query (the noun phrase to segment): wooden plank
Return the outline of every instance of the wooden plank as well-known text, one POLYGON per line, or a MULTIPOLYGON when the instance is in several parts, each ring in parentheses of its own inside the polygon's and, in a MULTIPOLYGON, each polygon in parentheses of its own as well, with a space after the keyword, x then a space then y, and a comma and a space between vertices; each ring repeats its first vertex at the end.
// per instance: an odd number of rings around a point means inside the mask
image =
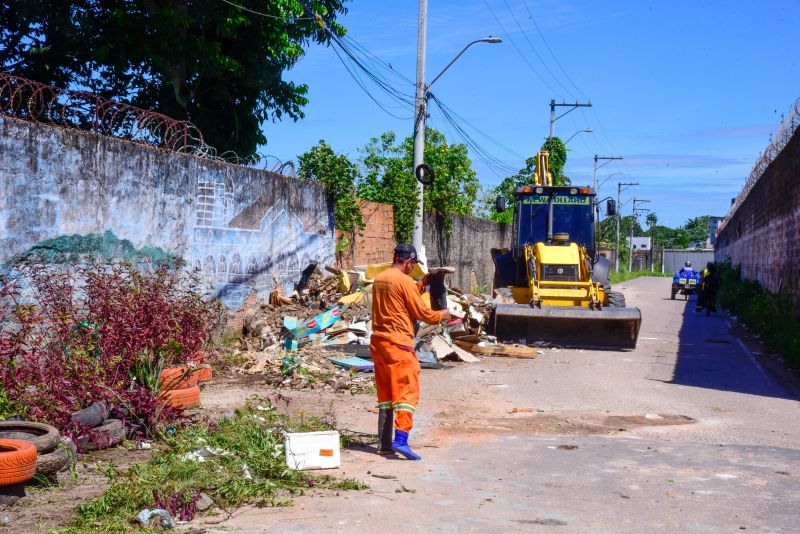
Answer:
POLYGON ((515 358, 522 359, 532 359, 536 358, 538 354, 537 349, 525 346, 513 346, 496 344, 487 346, 482 346, 462 340, 463 338, 454 339, 454 343, 463 349, 474 354, 480 354, 494 356, 515 358))

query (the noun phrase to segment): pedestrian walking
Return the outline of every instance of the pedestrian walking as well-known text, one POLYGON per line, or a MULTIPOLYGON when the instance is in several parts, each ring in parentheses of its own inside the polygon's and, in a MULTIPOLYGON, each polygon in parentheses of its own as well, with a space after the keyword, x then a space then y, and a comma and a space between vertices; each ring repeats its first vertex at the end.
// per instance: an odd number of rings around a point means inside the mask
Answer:
POLYGON ((701 294, 701 301, 706 310, 706 315, 709 316, 712 312, 717 313, 716 304, 717 292, 720 285, 720 280, 719 275, 717 272, 716 266, 713 262, 709 262, 703 278, 701 294))
POLYGON ((374 367, 379 413, 378 429, 380 442, 378 453, 384 455, 396 452, 411 460, 421 460, 408 444, 408 437, 413 425, 413 416, 420 397, 420 365, 414 349, 415 321, 436 324, 449 318, 449 311, 433 311, 422 301, 421 296, 425 291, 427 276, 415 283, 409 275, 418 261, 416 248, 409 244, 400 244, 394 249, 393 266, 376 275, 373 285, 373 330, 371 338, 370 349, 374 367))

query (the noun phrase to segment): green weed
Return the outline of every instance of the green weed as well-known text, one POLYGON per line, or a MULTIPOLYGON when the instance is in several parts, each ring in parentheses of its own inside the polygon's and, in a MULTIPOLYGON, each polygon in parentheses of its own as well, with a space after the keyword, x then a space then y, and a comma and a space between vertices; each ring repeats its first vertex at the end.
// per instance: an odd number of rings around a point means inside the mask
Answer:
POLYGON ((791 367, 800 369, 800 320, 791 304, 785 297, 773 294, 761 287, 758 282, 742 279, 740 267, 733 267, 729 262, 717 263, 720 280, 720 288, 718 294, 719 305, 735 314, 747 326, 758 334, 768 347, 782 355, 791 367))
POLYGON ((128 519, 147 507, 154 507, 156 495, 178 505, 182 513, 194 505, 190 497, 203 492, 210 496, 219 510, 231 511, 247 503, 260 507, 291 505, 291 497, 302 494, 310 487, 349 490, 361 490, 367 487, 363 482, 350 479, 338 479, 325 475, 315 475, 290 469, 285 465, 284 446, 284 432, 327 430, 331 428, 326 421, 302 414, 296 419, 279 412, 268 402, 253 396, 244 409, 237 410, 232 418, 223 419, 214 424, 200 424, 182 429, 171 436, 165 434, 149 462, 134 465, 126 473, 120 473, 112 465, 103 470, 112 482, 103 496, 76 508, 76 516, 67 528, 57 531, 65 533, 94 532, 136 532, 137 528, 128 519), (185 456, 195 454, 199 450, 210 451, 203 462, 185 456))

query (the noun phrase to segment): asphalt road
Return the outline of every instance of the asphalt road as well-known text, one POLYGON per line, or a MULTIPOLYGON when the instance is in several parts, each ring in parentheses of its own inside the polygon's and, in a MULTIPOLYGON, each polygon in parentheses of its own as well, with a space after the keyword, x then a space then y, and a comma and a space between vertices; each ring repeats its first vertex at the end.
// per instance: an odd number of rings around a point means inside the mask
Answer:
MULTIPOLYGON (((370 446, 343 450, 341 474, 368 482, 371 490, 309 495, 296 499, 294 508, 244 510, 221 524, 209 525, 211 532, 561 532, 568 533, 800 532, 800 414, 796 382, 725 314, 709 317, 692 313, 694 301, 669 300, 669 279, 641 278, 621 285, 629 305, 641 308, 643 321, 637 350, 628 352, 546 349, 535 361, 488 358, 473 364, 455 364, 451 369, 423 371, 423 396, 411 442, 425 458, 420 462, 379 458, 370 446)), ((349 397, 335 403, 339 426, 373 434, 376 416, 370 412, 371 398, 349 397)))

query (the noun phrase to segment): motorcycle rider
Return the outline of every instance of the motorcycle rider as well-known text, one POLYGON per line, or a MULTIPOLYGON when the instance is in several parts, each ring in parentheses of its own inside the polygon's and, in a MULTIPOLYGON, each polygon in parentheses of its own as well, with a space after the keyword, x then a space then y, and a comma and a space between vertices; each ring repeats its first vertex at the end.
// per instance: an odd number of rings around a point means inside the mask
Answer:
POLYGON ((695 273, 690 260, 686 260, 685 264, 678 272, 679 276, 693 277, 695 273))

